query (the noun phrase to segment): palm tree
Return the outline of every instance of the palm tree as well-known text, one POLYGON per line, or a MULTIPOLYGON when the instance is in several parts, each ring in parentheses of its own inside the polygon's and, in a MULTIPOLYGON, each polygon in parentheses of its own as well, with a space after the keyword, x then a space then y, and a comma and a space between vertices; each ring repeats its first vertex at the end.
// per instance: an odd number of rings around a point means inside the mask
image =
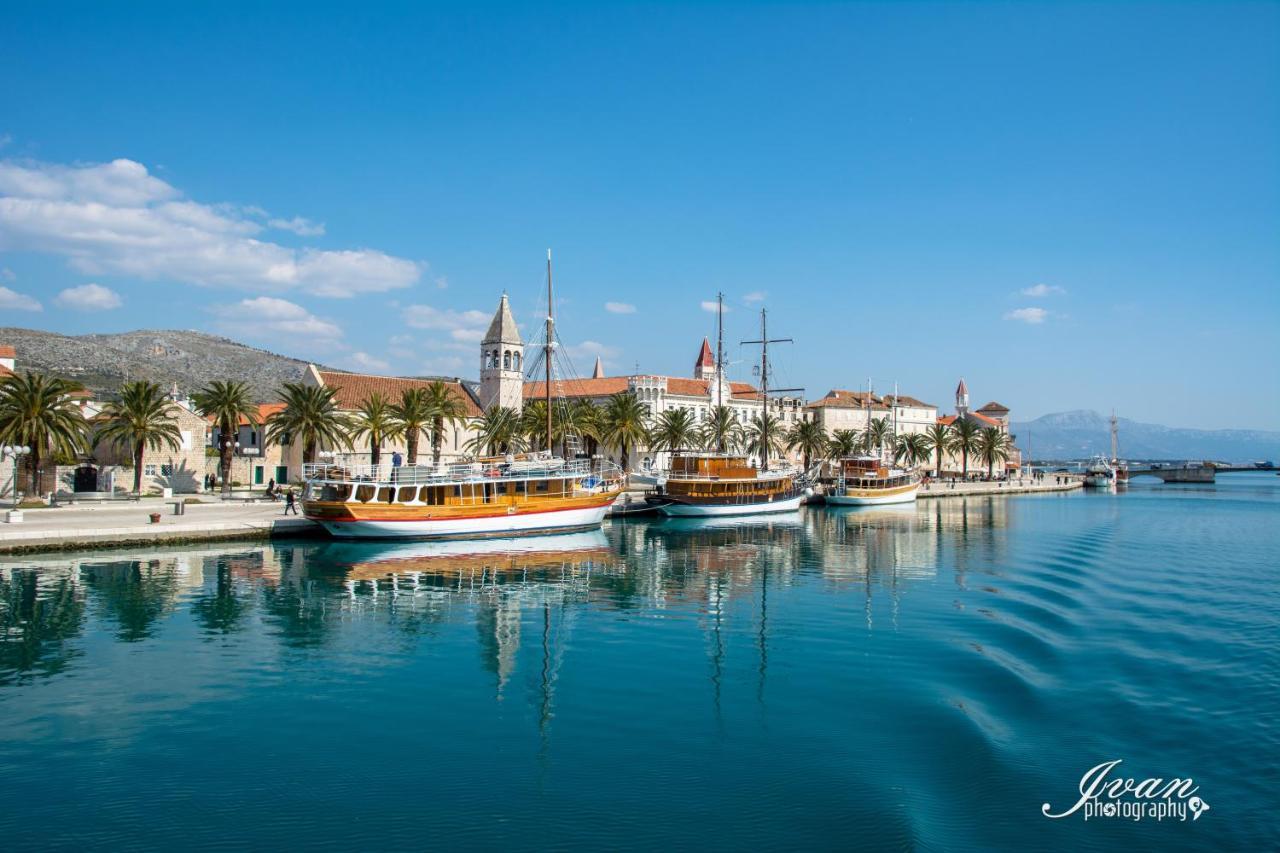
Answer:
POLYGON ((962 453, 962 476, 967 477, 967 465, 969 456, 977 450, 977 439, 979 432, 978 426, 972 421, 960 417, 951 425, 951 433, 947 447, 954 452, 962 453))
POLYGON ((26 372, 21 375, 12 375, 0 380, 0 443, 26 446, 30 448, 28 464, 31 476, 31 495, 39 494, 39 475, 42 459, 48 455, 73 456, 84 448, 88 434, 88 425, 72 394, 83 389, 80 385, 61 379, 26 372))
POLYGON ((777 455, 782 452, 784 438, 779 419, 766 413, 752 419, 746 430, 746 440, 748 452, 757 455, 763 460, 768 454, 777 455))
POLYGON ((459 425, 465 422, 466 408, 459 394, 444 381, 435 380, 426 385, 425 394, 428 407, 431 413, 429 432, 432 445, 432 457, 434 466, 440 464, 445 424, 459 425))
POLYGON ((586 452, 588 456, 595 457, 604 434, 604 427, 603 410, 587 399, 581 399, 574 401, 569 410, 569 418, 575 430, 586 442, 586 452))
POLYGON ((875 455, 882 455, 884 447, 891 442, 892 434, 892 428, 887 418, 875 418, 870 420, 863 437, 865 451, 870 454, 874 451, 875 455))
MULTIPOLYGON (((547 401, 540 399, 525 401, 520 413, 520 430, 526 441, 528 446, 537 449, 550 449, 545 447, 546 441, 547 409, 547 401)), ((556 425, 553 418, 553 434, 556 425)))
POLYGON ((231 483, 231 472, 234 448, 234 437, 242 420, 248 422, 256 428, 258 424, 258 406, 252 402, 248 385, 244 382, 215 380, 193 395, 193 402, 201 415, 213 419, 218 426, 219 438, 221 493, 224 499, 230 497, 231 483))
POLYGON ((279 396, 285 406, 267 419, 267 442, 275 442, 287 435, 298 437, 303 445, 303 462, 308 465, 314 461, 321 443, 336 447, 350 447, 351 418, 339 408, 335 400, 337 389, 293 383, 284 383, 279 396))
POLYGON ((712 408, 707 419, 701 427, 702 441, 705 447, 721 452, 731 452, 737 448, 741 441, 742 426, 733 410, 726 406, 720 405, 712 408))
POLYGON ((826 452, 829 442, 824 428, 814 420, 802 420, 795 423, 786 435, 787 449, 799 449, 802 455, 804 469, 808 471, 813 457, 822 457, 826 452))
POLYGON ((858 431, 851 430, 836 430, 830 440, 828 449, 829 457, 835 459, 847 458, 858 454, 861 446, 861 439, 858 431))
POLYGON ((928 459, 932 446, 928 437, 922 433, 909 433, 899 437, 894 455, 895 462, 905 462, 909 468, 913 468, 928 459))
POLYGON ((936 456, 936 477, 940 479, 944 453, 948 450, 950 439, 950 427, 945 423, 938 421, 928 427, 924 434, 936 456))
POLYGON ((435 413, 423 387, 413 387, 403 391, 399 402, 393 405, 392 410, 402 435, 407 439, 407 465, 417 465, 418 447, 422 431, 434 422, 435 413))
POLYGON ((525 445, 519 416, 513 409, 495 405, 483 415, 473 426, 475 434, 464 447, 468 452, 478 455, 497 455, 522 450, 525 445))
POLYGON ((134 465, 134 495, 140 495, 144 464, 144 449, 159 450, 163 445, 176 452, 181 446, 181 434, 172 411, 172 403, 167 399, 157 383, 140 380, 122 384, 119 400, 109 402, 103 409, 105 424, 97 434, 100 439, 110 441, 115 447, 127 447, 131 452, 134 465))
POLYGON ((665 450, 674 453, 690 448, 696 443, 698 436, 698 429, 691 412, 686 409, 670 409, 661 413, 655 421, 649 433, 650 444, 654 450, 665 450))
POLYGON ((647 424, 648 410, 639 400, 634 393, 627 391, 612 395, 606 404, 604 414, 604 432, 605 442, 620 447, 623 469, 628 466, 630 449, 647 439, 648 433, 647 424))
POLYGON ((1006 434, 996 427, 986 427, 981 430, 977 437, 977 452, 980 459, 988 465, 988 477, 992 478, 994 474, 994 467, 997 462, 1004 463, 1009 457, 1010 438, 1006 434))
POLYGON ((401 434, 401 427, 395 416, 392 405, 386 396, 378 392, 372 392, 356 411, 352 434, 353 438, 368 436, 371 465, 376 466, 380 464, 381 451, 383 443, 389 440, 393 440, 401 434))

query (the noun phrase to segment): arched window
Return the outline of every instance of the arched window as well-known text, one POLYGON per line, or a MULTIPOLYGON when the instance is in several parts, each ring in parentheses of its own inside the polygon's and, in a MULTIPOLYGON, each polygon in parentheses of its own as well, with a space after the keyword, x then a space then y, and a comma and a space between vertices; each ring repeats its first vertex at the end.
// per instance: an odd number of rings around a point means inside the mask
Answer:
POLYGON ((492 361, 491 354, 486 350, 483 354, 483 369, 491 369, 492 365, 492 361))
POLYGON ((503 358, 503 369, 510 370, 511 368, 511 351, 505 351, 503 358))
POLYGON ((521 370, 521 354, 518 350, 512 353, 512 369, 517 371, 521 370))

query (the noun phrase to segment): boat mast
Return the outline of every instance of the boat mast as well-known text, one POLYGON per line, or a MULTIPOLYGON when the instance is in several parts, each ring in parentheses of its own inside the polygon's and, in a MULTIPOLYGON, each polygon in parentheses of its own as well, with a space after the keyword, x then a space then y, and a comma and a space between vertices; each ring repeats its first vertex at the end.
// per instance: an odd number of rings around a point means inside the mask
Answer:
POLYGON ((549 454, 552 448, 552 396, 551 392, 553 339, 554 330, 551 249, 547 249, 547 313, 545 329, 545 344, 544 351, 545 373, 546 429, 546 449, 549 454))
MULTIPOLYGON (((760 369, 761 390, 760 397, 762 404, 761 427, 761 470, 768 471, 768 457, 770 436, 769 417, 767 405, 768 383, 768 343, 794 342, 792 338, 769 339, 767 335, 767 309, 761 308, 761 336, 759 340, 742 341, 741 344, 760 344, 762 348, 762 355, 760 369)), ((788 392, 803 391, 803 388, 774 389, 788 392)))
MULTIPOLYGON (((723 323, 723 292, 717 292, 717 342, 716 365, 716 386, 715 397, 717 407, 725 406, 723 392, 725 387, 724 376, 723 323)), ((724 443, 724 435, 720 434, 717 439, 717 453, 723 454, 725 450, 724 443)))
POLYGON ((1110 419, 1111 459, 1113 464, 1118 461, 1118 422, 1113 409, 1110 419))

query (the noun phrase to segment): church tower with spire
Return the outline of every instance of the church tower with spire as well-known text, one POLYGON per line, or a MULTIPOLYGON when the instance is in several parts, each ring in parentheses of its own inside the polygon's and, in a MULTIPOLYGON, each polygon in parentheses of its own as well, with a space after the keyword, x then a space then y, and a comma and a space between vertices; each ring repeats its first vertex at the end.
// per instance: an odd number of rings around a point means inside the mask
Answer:
POLYGON ((970 406, 969 395, 965 381, 962 377, 956 390, 955 402, 956 412, 959 417, 963 417, 968 414, 970 406))
POLYGON ((482 343, 479 400, 486 411, 498 405, 518 411, 522 408, 524 362, 523 355, 523 342, 509 306, 508 296, 504 293, 482 343))

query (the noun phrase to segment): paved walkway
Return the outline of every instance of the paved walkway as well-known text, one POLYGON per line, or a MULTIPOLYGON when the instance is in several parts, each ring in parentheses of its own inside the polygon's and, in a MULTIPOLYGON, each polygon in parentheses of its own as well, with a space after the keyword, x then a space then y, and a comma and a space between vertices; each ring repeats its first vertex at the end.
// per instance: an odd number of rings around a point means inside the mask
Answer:
POLYGON ((317 529, 313 523, 295 515, 283 516, 283 503, 234 501, 187 504, 184 515, 174 515, 174 500, 145 499, 141 501, 66 505, 59 507, 24 510, 22 523, 3 523, 4 515, 0 510, 0 553, 31 550, 69 549, 99 545, 132 544, 262 538, 313 534, 317 529), (161 513, 160 523, 150 523, 150 513, 161 513))

